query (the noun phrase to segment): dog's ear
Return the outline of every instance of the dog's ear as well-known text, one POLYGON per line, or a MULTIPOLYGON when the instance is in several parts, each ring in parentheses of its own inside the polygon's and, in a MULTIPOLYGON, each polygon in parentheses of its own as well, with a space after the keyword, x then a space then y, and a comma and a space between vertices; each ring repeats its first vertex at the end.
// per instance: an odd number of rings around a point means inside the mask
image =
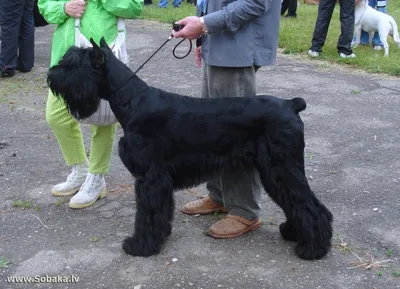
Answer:
POLYGON ((90 40, 90 41, 93 47, 93 52, 91 56, 92 58, 92 64, 96 67, 100 67, 104 64, 105 60, 105 57, 103 52, 99 46, 97 44, 91 37, 90 40))
POLYGON ((100 47, 105 48, 109 50, 111 50, 111 49, 106 42, 104 37, 101 37, 100 42, 100 47))

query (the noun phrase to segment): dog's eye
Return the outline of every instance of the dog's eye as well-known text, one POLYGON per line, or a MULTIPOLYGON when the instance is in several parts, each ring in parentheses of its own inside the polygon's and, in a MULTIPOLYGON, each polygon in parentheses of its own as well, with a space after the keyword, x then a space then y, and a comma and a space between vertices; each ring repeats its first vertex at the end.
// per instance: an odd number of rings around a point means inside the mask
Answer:
POLYGON ((96 60, 95 66, 98 68, 102 67, 100 66, 103 65, 105 61, 104 56, 102 57, 97 62, 96 60))

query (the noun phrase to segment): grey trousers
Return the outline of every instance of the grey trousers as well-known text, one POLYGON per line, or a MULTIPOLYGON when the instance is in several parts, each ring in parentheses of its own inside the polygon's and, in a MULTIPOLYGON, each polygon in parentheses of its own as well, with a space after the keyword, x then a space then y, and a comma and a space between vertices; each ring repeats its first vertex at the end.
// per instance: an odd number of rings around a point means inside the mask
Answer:
MULTIPOLYGON (((249 220, 252 220, 259 217, 260 209, 261 188, 258 173, 252 166, 247 169, 238 171, 228 174, 224 174, 219 178, 209 181, 206 186, 209 193, 209 197, 216 202, 224 205, 224 207, 230 210, 230 214, 243 217, 249 220)), ((255 74, 258 68, 250 67, 236 68, 209 66, 203 62, 203 74, 201 94, 201 98, 232 97, 243 97, 256 95, 255 74)))

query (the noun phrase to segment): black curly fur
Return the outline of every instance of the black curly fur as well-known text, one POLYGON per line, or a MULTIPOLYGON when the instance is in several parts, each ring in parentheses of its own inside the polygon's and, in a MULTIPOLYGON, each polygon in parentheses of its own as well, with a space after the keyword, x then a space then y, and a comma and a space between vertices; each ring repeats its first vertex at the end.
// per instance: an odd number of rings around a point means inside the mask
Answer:
POLYGON ((259 171, 261 183, 268 194, 284 211, 287 221, 279 226, 283 239, 297 242, 296 252, 299 257, 312 260, 322 258, 331 248, 333 215, 317 198, 309 186, 304 172, 304 140, 303 123, 298 113, 307 108, 303 98, 283 99, 265 95, 245 98, 231 98, 201 99, 168 92, 149 86, 113 55, 103 38, 98 46, 92 39, 93 49, 71 48, 55 67, 51 68, 48 75, 48 83, 54 94, 62 96, 72 114, 78 117, 86 117, 97 109, 99 98, 107 99, 125 134, 119 141, 119 154, 123 163, 136 179, 135 186, 137 205, 134 236, 124 239, 123 250, 128 254, 135 256, 149 256, 159 253, 166 239, 170 234, 174 208, 173 191, 195 186, 217 176, 222 172, 252 166, 259 171))

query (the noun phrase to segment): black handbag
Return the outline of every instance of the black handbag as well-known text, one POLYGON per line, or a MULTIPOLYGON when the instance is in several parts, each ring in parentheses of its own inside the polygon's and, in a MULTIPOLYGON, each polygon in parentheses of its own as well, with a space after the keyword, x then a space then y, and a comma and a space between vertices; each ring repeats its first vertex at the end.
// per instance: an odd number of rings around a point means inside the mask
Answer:
POLYGON ((35 0, 34 3, 34 10, 33 14, 34 18, 34 26, 37 27, 43 27, 48 25, 49 24, 40 13, 38 7, 38 0, 35 0))

